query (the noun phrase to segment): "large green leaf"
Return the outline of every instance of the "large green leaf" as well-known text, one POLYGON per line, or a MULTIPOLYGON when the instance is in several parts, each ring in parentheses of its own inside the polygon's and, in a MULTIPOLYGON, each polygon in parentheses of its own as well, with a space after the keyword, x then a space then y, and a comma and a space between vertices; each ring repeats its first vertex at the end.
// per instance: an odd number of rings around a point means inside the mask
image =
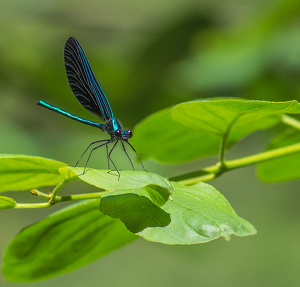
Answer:
MULTIPOLYGON (((278 182, 292 180, 300 178, 300 154, 299 152, 264 162, 257 165, 257 174, 259 178, 263 181, 268 182, 278 182)), ((267 151, 288 146, 291 145, 300 143, 300 134, 299 130, 288 129, 273 139, 267 148, 267 151)))
POLYGON ((133 134, 132 143, 139 154, 141 158, 153 158, 161 162, 170 163, 177 163, 189 161, 199 158, 216 154, 220 145, 220 137, 212 134, 208 134, 201 131, 196 131, 172 120, 171 117, 171 108, 167 108, 153 114, 142 121, 135 127, 133 134))
POLYGON ((65 179, 72 178, 77 175, 79 179, 87 183, 95 186, 99 188, 104 191, 112 192, 112 191, 121 193, 125 192, 129 193, 135 192, 135 190, 143 189, 149 196, 154 203, 159 206, 163 205, 167 201, 169 197, 172 192, 173 188, 171 184, 168 180, 159 175, 148 172, 136 171, 120 171, 120 177, 116 176, 117 174, 103 170, 87 169, 83 175, 83 168, 65 167, 59 170, 63 176, 64 175, 65 179))
POLYGON ((281 121, 281 113, 300 113, 300 105, 297 101, 279 102, 254 101, 233 99, 216 99, 194 101, 180 104, 171 109, 169 108, 153 114, 145 119, 135 127, 132 142, 142 158, 150 157, 162 162, 171 163, 187 162, 199 158, 218 154, 221 138, 230 130, 227 142, 227 148, 254 131, 267 129, 277 124, 281 121))
POLYGON ((216 239, 222 235, 228 241, 231 234, 238 236, 246 236, 256 234, 256 230, 250 223, 236 215, 233 209, 225 198, 213 187, 205 183, 200 183, 190 186, 183 186, 179 184, 174 184, 175 191, 172 195, 172 201, 168 201, 162 208, 165 212, 170 214, 171 218, 171 223, 164 228, 154 227, 145 229, 137 234, 148 240, 168 244, 187 244, 204 243, 216 239))
POLYGON ((172 183, 175 189, 172 195, 172 199, 159 209, 145 197, 129 194, 122 196, 105 195, 101 200, 100 209, 107 214, 115 218, 120 218, 129 229, 148 240, 168 244, 191 244, 208 242, 222 236, 229 240, 231 234, 242 236, 252 235, 257 232, 252 225, 237 215, 227 201, 216 189, 209 185, 204 183, 199 183, 189 187, 176 183, 172 183))
POLYGON ((44 279, 68 272, 87 264, 128 243, 132 242, 137 237, 127 230, 127 228, 118 220, 105 215, 99 212, 99 200, 90 200, 71 205, 26 228, 19 233, 7 247, 4 258, 4 264, 2 268, 6 280, 16 282, 30 282, 44 279))
POLYGON ((214 99, 210 100, 194 101, 180 104, 174 107, 171 114, 172 119, 193 129, 198 130, 217 135, 222 136, 230 129, 229 139, 235 141, 256 130, 267 128, 275 124, 281 119, 276 116, 286 113, 290 113, 295 114, 300 113, 300 105, 297 101, 279 102, 257 101, 252 100, 224 99, 214 99))
POLYGON ((67 165, 64 163, 45 158, 29 156, 17 155, 0 155, 0 191, 20 190, 24 190, 41 187, 42 186, 51 186, 56 185, 61 182, 63 178, 57 170, 62 167, 67 165))
POLYGON ((16 202, 11 198, 2 196, 0 196, 0 210, 14 208, 16 206, 16 202))

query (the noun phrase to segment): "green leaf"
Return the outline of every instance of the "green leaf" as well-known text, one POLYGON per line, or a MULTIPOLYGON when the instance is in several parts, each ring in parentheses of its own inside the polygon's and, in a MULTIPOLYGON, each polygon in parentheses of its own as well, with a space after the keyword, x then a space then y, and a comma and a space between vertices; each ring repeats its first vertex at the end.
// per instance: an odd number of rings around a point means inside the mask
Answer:
POLYGON ((220 137, 212 134, 209 134, 189 128, 184 125, 174 121, 171 118, 171 108, 167 108, 153 114, 142 121, 136 126, 133 132, 132 144, 138 152, 141 158, 152 158, 165 163, 179 163, 194 160, 194 159, 213 155, 217 153, 220 145, 220 137))
POLYGON ((57 170, 62 167, 67 165, 64 163, 45 158, 29 156, 17 155, 0 155, 0 191, 20 190, 24 190, 41 187, 42 186, 51 186, 56 185, 61 182, 63 178, 57 170))
POLYGON ((132 233, 137 233, 148 227, 162 227, 167 226, 170 222, 170 215, 164 211, 152 202, 148 197, 144 189, 136 190, 135 189, 134 193, 117 193, 112 192, 108 194, 103 195, 101 199, 100 206, 100 211, 105 214, 110 216, 113 218, 119 218, 132 233))
POLYGON ((211 99, 209 100, 194 101, 180 104, 176 106, 171 110, 170 108, 160 111, 148 117, 135 127, 132 143, 142 158, 150 157, 162 162, 171 163, 177 163, 190 161, 198 158, 210 156, 218 154, 221 138, 230 130, 229 136, 227 140, 227 149, 237 141, 255 131, 267 129, 279 123, 282 120, 281 113, 300 113, 300 105, 297 101, 279 102, 254 101, 233 99, 211 99))
POLYGON ((118 192, 122 193, 125 191, 129 193, 135 192, 135 190, 143 189, 149 196, 154 203, 159 206, 163 205, 167 201, 169 197, 172 192, 173 188, 170 182, 165 178, 159 175, 148 172, 134 171, 120 171, 120 177, 113 173, 106 170, 87 169, 83 175, 83 168, 65 167, 59 171, 63 174, 66 174, 66 171, 69 170, 78 175, 79 179, 87 183, 95 186, 99 188, 104 191, 114 192, 118 192))
POLYGON ((16 202, 11 198, 2 196, 0 196, 0 210, 14 208, 16 206, 16 202))
POLYGON ((236 215, 233 209, 225 198, 213 187, 207 184, 201 182, 191 186, 184 186, 177 183, 172 183, 175 189, 172 195, 172 199, 160 208, 171 216, 171 223, 164 227, 152 227, 146 228, 137 234, 148 240, 168 244, 187 244, 204 243, 216 239, 222 235, 228 241, 231 234, 238 236, 246 236, 256 234, 256 230, 250 223, 236 215))
POLYGON ((113 219, 99 212, 99 200, 89 200, 69 206, 26 228, 19 233, 7 247, 4 258, 4 264, 2 268, 6 280, 16 282, 31 282, 45 279, 65 273, 85 265, 128 243, 132 242, 137 237, 130 232, 125 227, 119 220, 113 219))
POLYGON ((70 181, 78 179, 78 175, 70 169, 72 169, 72 167, 61 167, 60 169, 59 167, 59 172, 62 176, 65 181, 70 181))
POLYGON ((297 101, 279 102, 274 102, 247 100, 239 100, 235 99, 223 100, 213 99, 211 100, 206 100, 183 103, 176 106, 172 109, 171 117, 176 121, 196 130, 201 130, 205 132, 223 136, 228 131, 229 127, 234 135, 233 141, 235 141, 256 130, 268 128, 278 123, 282 119, 276 116, 286 113, 300 113, 300 105, 297 101))
MULTIPOLYGON (((299 152, 264 162, 257 165, 257 175, 262 181, 271 183, 274 182, 279 182, 293 180, 300 178, 300 154, 299 152)), ((274 138, 268 146, 266 151, 272 150, 300 143, 300 134, 299 130, 291 129, 289 128, 281 134, 274 138)))

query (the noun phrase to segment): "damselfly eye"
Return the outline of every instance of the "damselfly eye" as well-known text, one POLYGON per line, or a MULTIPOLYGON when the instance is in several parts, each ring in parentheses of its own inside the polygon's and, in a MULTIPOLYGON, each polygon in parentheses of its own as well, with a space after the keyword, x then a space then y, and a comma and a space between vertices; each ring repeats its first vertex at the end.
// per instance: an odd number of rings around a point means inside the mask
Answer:
POLYGON ((115 132, 115 136, 119 138, 120 136, 121 138, 122 132, 120 130, 116 130, 115 132))
POLYGON ((129 130, 127 132, 127 138, 131 138, 132 136, 132 132, 133 131, 129 130))

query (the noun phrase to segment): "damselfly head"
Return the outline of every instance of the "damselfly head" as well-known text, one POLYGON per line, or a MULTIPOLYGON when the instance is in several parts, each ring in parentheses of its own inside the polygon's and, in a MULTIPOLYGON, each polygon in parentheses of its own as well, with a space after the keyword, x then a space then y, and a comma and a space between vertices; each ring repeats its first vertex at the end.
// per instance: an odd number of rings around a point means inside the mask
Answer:
POLYGON ((132 137, 132 131, 130 130, 120 131, 122 130, 116 130, 115 133, 115 137, 118 139, 125 140, 123 141, 128 141, 128 139, 132 137))

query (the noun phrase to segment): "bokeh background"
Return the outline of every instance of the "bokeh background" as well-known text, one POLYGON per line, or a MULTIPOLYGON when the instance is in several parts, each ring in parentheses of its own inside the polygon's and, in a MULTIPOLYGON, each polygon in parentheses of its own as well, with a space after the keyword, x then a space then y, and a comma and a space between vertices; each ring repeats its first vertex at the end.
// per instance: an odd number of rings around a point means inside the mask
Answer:
MULTIPOLYGON (((74 165, 88 143, 106 137, 97 130, 73 121, 35 105, 38 100, 43 100, 84 118, 95 120, 79 104, 72 94, 67 82, 63 62, 63 46, 68 37, 73 36, 80 40, 96 75, 111 103, 114 113, 121 121, 124 127, 132 127, 146 116, 162 108, 192 99, 211 97, 238 97, 252 99, 282 101, 300 98, 300 0, 212 0, 150 0, 99 0, 71 1, 0 0, 0 153, 23 154, 48 157, 74 165)), ((215 286, 300 286, 300 208, 299 181, 276 184, 266 184, 258 181, 255 174, 255 167, 247 167, 227 174, 211 182, 229 201, 238 214, 252 223, 258 229, 258 235, 246 238, 233 238, 227 243, 223 238, 203 245, 183 246, 168 246, 147 242, 141 239, 85 267, 68 274, 31 285, 36 286, 215 286)), ((3 258, 5 247, 22 228, 40 219, 63 205, 41 210, 6 210, 0 212, 0 253, 3 258)), ((266 146, 268 141, 277 130, 253 134, 233 148, 228 156, 237 157, 257 152, 266 146)), ((168 176, 191 169, 191 165, 174 167, 144 160, 148 170, 168 176)), ((96 153, 88 166, 106 169, 105 150, 96 153)), ((73 183, 63 189, 62 194, 91 191, 90 187, 79 183, 73 183)), ((8 193, 21 202, 35 201, 28 192, 8 193)), ((114 157, 116 164, 123 169, 131 168, 120 152, 116 151, 114 157)), ((16 283, 7 283, 0 274, 0 286, 20 286, 16 283)))

